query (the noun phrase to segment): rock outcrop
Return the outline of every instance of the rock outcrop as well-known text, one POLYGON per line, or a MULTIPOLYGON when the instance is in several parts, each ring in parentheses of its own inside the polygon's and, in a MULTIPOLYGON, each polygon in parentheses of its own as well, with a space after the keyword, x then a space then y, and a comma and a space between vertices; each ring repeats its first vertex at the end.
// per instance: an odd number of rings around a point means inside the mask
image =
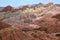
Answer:
POLYGON ((6 6, 2 11, 2 12, 13 11, 15 9, 11 6, 6 6))
POLYGON ((0 14, 0 40, 60 40, 60 7, 56 5, 51 2, 45 5, 41 3, 32 5, 19 6, 21 7, 14 9, 14 7, 8 6, 4 8, 3 9, 1 13, 0 14))

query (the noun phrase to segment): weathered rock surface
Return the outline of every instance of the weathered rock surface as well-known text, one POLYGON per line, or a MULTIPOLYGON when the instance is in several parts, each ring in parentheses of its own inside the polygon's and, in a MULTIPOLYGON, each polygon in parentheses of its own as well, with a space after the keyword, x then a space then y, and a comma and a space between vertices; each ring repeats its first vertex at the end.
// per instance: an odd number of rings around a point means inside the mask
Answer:
POLYGON ((9 6, 5 7, 0 14, 0 40, 60 40, 60 7, 56 5, 51 2, 45 5, 41 3, 32 5, 27 5, 17 8, 19 9, 14 9, 13 7, 9 6), (32 12, 27 12, 31 10, 32 10, 32 12), (33 12, 34 18, 32 15, 33 12), (15 12, 12 12, 13 11, 15 12), (26 12, 25 13, 25 11, 26 11, 26 12), (36 11, 36 12, 35 13, 35 11, 36 11), (41 11, 41 12, 40 13, 40 11, 41 11), (33 17, 33 18, 32 19, 32 17, 33 17))

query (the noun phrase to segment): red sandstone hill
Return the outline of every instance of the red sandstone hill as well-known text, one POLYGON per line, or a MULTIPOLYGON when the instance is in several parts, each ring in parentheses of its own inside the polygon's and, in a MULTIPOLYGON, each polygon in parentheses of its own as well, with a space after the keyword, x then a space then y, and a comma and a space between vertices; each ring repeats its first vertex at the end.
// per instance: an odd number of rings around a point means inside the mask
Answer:
POLYGON ((6 6, 3 10, 2 8, 2 12, 13 11, 15 9, 11 6, 6 6))
POLYGON ((54 3, 49 3, 45 5, 41 3, 36 4, 30 5, 30 4, 18 7, 18 10, 17 8, 15 9, 11 6, 9 5, 5 7, 2 9, 3 8, 0 9, 2 12, 13 11, 21 10, 25 10, 27 8, 33 8, 41 6, 48 6, 53 4, 54 3))
POLYGON ((47 3, 49 4, 44 4, 40 3, 31 5, 30 4, 18 7, 19 8, 15 8, 9 5, 3 8, 4 9, 0 8, 1 12, 13 11, 14 12, 21 10, 26 10, 27 8, 31 8, 35 9, 37 6, 37 8, 42 7, 48 7, 52 5, 55 5, 51 2, 47 3))
POLYGON ((13 6, 9 6, 2 8, 3 9, 0 8, 2 11, 1 13, 0 11, 0 40, 60 40, 60 6, 57 5, 50 2, 51 3, 46 4, 42 4, 42 3, 31 5, 27 5, 21 6, 17 8, 11 7, 13 6), (10 11, 12 12, 7 12, 10 11))
POLYGON ((43 18, 36 20, 34 24, 40 25, 40 26, 44 28, 40 30, 46 29, 44 30, 48 33, 60 33, 60 28, 59 30, 60 26, 60 6, 59 8, 57 7, 53 9, 49 12, 46 12, 48 13, 41 17, 43 18))

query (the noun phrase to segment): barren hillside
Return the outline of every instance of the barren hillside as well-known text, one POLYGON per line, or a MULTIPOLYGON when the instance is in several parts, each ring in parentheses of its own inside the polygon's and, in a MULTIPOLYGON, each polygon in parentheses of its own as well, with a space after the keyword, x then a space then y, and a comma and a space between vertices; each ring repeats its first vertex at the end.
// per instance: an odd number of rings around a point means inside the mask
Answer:
POLYGON ((11 7, 13 6, 0 7, 0 40, 60 40, 60 4, 54 4, 50 2, 51 3, 45 4, 40 3, 31 5, 30 4, 28 5, 20 6, 17 8, 11 7))

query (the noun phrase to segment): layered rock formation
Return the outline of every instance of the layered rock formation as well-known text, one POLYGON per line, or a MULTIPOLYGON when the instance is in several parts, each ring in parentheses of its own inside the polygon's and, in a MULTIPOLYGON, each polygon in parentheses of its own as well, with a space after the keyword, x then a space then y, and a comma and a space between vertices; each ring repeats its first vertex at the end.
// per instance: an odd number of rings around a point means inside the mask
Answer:
POLYGON ((5 7, 2 11, 1 13, 0 11, 0 40, 60 40, 60 7, 50 2, 51 3, 49 3, 45 5, 41 3, 34 5, 36 4, 32 5, 28 5, 24 6, 14 9, 13 7, 9 6, 5 7), (8 12, 9 11, 11 12, 8 12), (12 12, 13 11, 15 12, 12 12))

